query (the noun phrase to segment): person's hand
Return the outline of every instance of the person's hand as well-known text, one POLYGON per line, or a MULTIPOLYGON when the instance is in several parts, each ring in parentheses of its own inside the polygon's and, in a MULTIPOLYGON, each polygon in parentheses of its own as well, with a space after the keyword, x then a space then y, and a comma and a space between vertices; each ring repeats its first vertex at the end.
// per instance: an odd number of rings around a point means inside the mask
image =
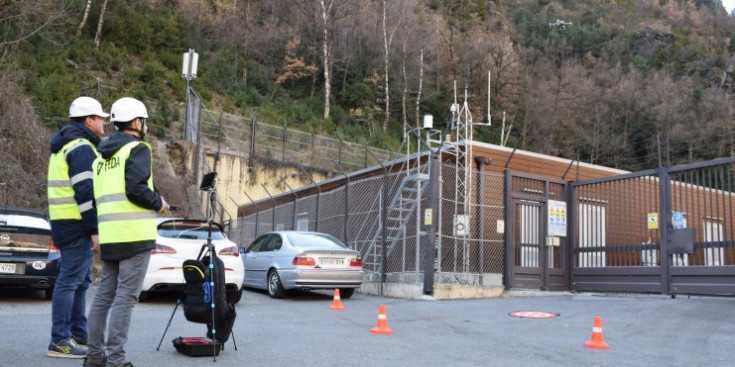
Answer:
POLYGON ((170 207, 169 205, 163 197, 161 197, 162 203, 162 205, 158 212, 160 213, 164 213, 168 211, 170 207))
POLYGON ((99 238, 98 234, 95 234, 91 235, 91 238, 93 245, 91 249, 92 252, 95 253, 99 253, 100 249, 99 244, 99 238))

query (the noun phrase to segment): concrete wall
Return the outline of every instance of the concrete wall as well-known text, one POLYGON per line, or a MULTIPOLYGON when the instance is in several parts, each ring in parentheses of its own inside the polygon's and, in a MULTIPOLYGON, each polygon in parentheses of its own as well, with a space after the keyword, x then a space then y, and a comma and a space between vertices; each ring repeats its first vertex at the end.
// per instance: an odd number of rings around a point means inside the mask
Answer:
MULTIPOLYGON (((216 168, 218 175, 217 195, 232 219, 232 224, 236 227, 237 211, 237 206, 251 203, 249 197, 255 201, 268 198, 268 193, 275 195, 290 191, 289 187, 296 189, 312 184, 309 176, 296 166, 267 162, 254 162, 252 171, 248 171, 248 157, 234 153, 221 153, 216 168)), ((313 181, 318 182, 331 177, 314 171, 311 175, 313 181)), ((208 167, 214 167, 215 155, 207 152, 206 156, 208 167)), ((206 197, 202 195, 202 203, 206 206, 206 197)))

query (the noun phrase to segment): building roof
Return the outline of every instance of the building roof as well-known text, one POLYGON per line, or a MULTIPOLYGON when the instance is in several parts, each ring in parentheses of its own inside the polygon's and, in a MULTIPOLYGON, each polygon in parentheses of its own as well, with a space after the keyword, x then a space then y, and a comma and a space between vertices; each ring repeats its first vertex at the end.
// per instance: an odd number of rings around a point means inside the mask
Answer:
MULTIPOLYGON (((582 180, 608 176, 629 173, 629 171, 622 170, 581 162, 553 156, 481 142, 472 142, 472 156, 490 158, 491 164, 484 166, 484 171, 497 172, 503 172, 506 168, 512 171, 553 177, 570 180, 582 180)), ((271 198, 262 199, 250 204, 238 206, 238 218, 279 205, 291 202, 295 198, 304 197, 333 190, 344 186, 347 182, 380 175, 385 171, 390 172, 396 171, 408 160, 417 161, 425 161, 429 156, 429 152, 425 151, 417 155, 416 153, 407 156, 403 156, 384 163, 349 173, 344 174, 290 191, 275 195, 271 198)), ((442 147, 442 160, 451 159, 455 155, 448 153, 449 147, 442 147)), ((460 148, 464 147, 464 142, 460 142, 460 148)), ((477 168, 474 162, 473 167, 477 168)))

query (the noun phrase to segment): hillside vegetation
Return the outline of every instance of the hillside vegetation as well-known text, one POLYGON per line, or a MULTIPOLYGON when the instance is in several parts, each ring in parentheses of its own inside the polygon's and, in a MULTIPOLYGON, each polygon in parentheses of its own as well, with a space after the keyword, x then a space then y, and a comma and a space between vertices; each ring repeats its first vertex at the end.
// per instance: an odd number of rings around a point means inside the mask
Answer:
POLYGON ((51 131, 66 122, 68 104, 77 95, 91 95, 107 106, 125 94, 145 101, 151 111, 153 131, 161 139, 179 139, 186 82, 180 77, 182 53, 193 47, 200 54, 198 78, 191 83, 209 108, 250 115, 252 110, 260 120, 394 149, 400 144, 403 129, 415 127, 420 116, 431 112, 442 129, 454 96, 454 81, 461 90, 467 78, 469 101, 475 121, 486 121, 489 72, 492 127, 476 127, 475 139, 499 144, 501 120, 511 127, 507 145, 629 170, 735 155, 733 62, 735 49, 735 19, 726 13, 719 0, 587 0, 294 0, 0 0, 0 182, 5 182, 5 200, 14 205, 44 206, 47 141, 51 131))

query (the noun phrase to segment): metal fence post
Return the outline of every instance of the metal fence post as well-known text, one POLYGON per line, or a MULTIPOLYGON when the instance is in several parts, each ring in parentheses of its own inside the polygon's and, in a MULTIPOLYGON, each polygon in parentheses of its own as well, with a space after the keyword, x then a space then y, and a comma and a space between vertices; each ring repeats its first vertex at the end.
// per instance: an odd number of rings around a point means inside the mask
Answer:
POLYGON ((285 120, 283 125, 282 142, 282 161, 285 162, 286 160, 286 146, 287 132, 286 123, 285 120))
POLYGON ((222 129, 222 119, 223 111, 220 107, 220 112, 218 120, 218 133, 217 148, 217 152, 215 156, 214 167, 215 172, 217 169, 220 158, 221 145, 222 129))
POLYGON ((381 211, 380 215, 381 221, 381 256, 382 260, 381 269, 381 277, 380 294, 383 295, 383 285, 386 281, 387 277, 386 273, 387 257, 387 230, 386 226, 387 214, 387 167, 368 150, 367 142, 363 141, 361 143, 366 150, 376 161, 383 169, 383 175, 381 187, 382 198, 381 203, 381 211))
POLYGON ((484 197, 483 193, 484 189, 483 176, 483 170, 486 163, 490 164, 489 158, 477 156, 474 159, 478 167, 477 201, 478 209, 477 221, 478 235, 477 237, 479 250, 478 269, 480 276, 480 284, 482 284, 482 278, 484 271, 484 263, 485 259, 484 252, 484 244, 483 240, 485 231, 484 223, 485 219, 483 207, 484 205, 484 197))
POLYGON ((660 188, 660 204, 659 225, 661 236, 660 251, 661 249, 661 294, 668 294, 670 287, 670 269, 671 261, 668 249, 670 233, 669 234, 670 222, 670 196, 670 183, 667 168, 660 167, 657 169, 660 188))
MULTIPOLYGON (((259 214, 260 210, 256 211, 255 224, 254 238, 255 237, 257 237, 259 224, 259 214)), ((253 204, 255 203, 249 195, 245 192, 243 192, 250 201, 252 205, 253 204)))
POLYGON ((438 188, 439 184, 438 169, 440 151, 431 155, 429 162, 429 198, 427 207, 427 211, 431 211, 431 221, 426 227, 425 243, 426 243, 424 262, 424 286, 423 293, 429 295, 433 294, 434 286, 434 274, 436 238, 435 221, 433 213, 434 208, 438 208, 438 188))
POLYGON ((272 230, 275 230, 276 214, 276 209, 277 203, 274 198, 267 189, 265 185, 262 182, 261 185, 262 187, 270 198, 273 203, 272 212, 272 230))
POLYGON ((319 210, 321 191, 321 187, 315 183, 315 182, 309 173, 304 170, 300 165, 299 167, 302 171, 308 177, 311 182, 316 188, 318 192, 317 193, 316 207, 315 226, 315 232, 318 232, 319 222, 319 210))
POLYGON ((386 269, 388 266, 388 197, 388 170, 382 163, 379 165, 383 166, 383 176, 382 193, 383 191, 382 200, 383 198, 380 212, 380 216, 383 218, 381 222, 383 224, 383 228, 381 228, 381 237, 383 237, 383 245, 380 250, 380 256, 384 262, 380 267, 381 270, 380 275, 381 279, 380 294, 383 295, 383 288, 382 284, 386 282, 387 278, 386 269))
POLYGON ((315 152, 314 148, 315 142, 315 134, 316 133, 312 132, 311 139, 310 162, 310 167, 314 167, 314 158, 315 152))
POLYGON ((568 289, 574 291, 573 287, 574 283, 572 278, 574 274, 573 269, 575 265, 574 256, 574 251, 576 247, 576 228, 575 226, 578 208, 575 202, 575 188, 574 184, 579 181, 570 182, 566 185, 568 190, 567 197, 567 254, 568 268, 567 272, 568 278, 568 289))
POLYGON ((251 113, 251 118, 250 138, 250 142, 248 162, 248 172, 252 171, 254 164, 255 151, 256 137, 257 121, 254 113, 251 113))
POLYGON ((343 137, 339 136, 338 144, 338 165, 341 166, 342 150, 342 138, 343 137))
POLYGON ((293 188, 291 188, 289 184, 285 181, 284 177, 283 176, 281 180, 291 192, 294 197, 294 201, 292 217, 292 229, 296 230, 297 209, 298 196, 295 192, 293 188))
POLYGON ((504 231, 505 233, 504 238, 505 264, 503 282, 505 289, 510 289, 512 282, 512 271, 514 264, 514 255, 512 246, 513 240, 514 223, 512 222, 513 218, 513 213, 512 188, 512 174, 507 168, 507 161, 506 163, 506 169, 504 169, 504 220, 505 226, 504 231))
POLYGON ((337 169, 339 169, 341 174, 345 177, 346 181, 345 187, 344 206, 343 236, 343 242, 348 245, 348 235, 349 213, 349 193, 350 177, 344 170, 341 165, 337 163, 330 157, 328 158, 335 164, 337 169))

